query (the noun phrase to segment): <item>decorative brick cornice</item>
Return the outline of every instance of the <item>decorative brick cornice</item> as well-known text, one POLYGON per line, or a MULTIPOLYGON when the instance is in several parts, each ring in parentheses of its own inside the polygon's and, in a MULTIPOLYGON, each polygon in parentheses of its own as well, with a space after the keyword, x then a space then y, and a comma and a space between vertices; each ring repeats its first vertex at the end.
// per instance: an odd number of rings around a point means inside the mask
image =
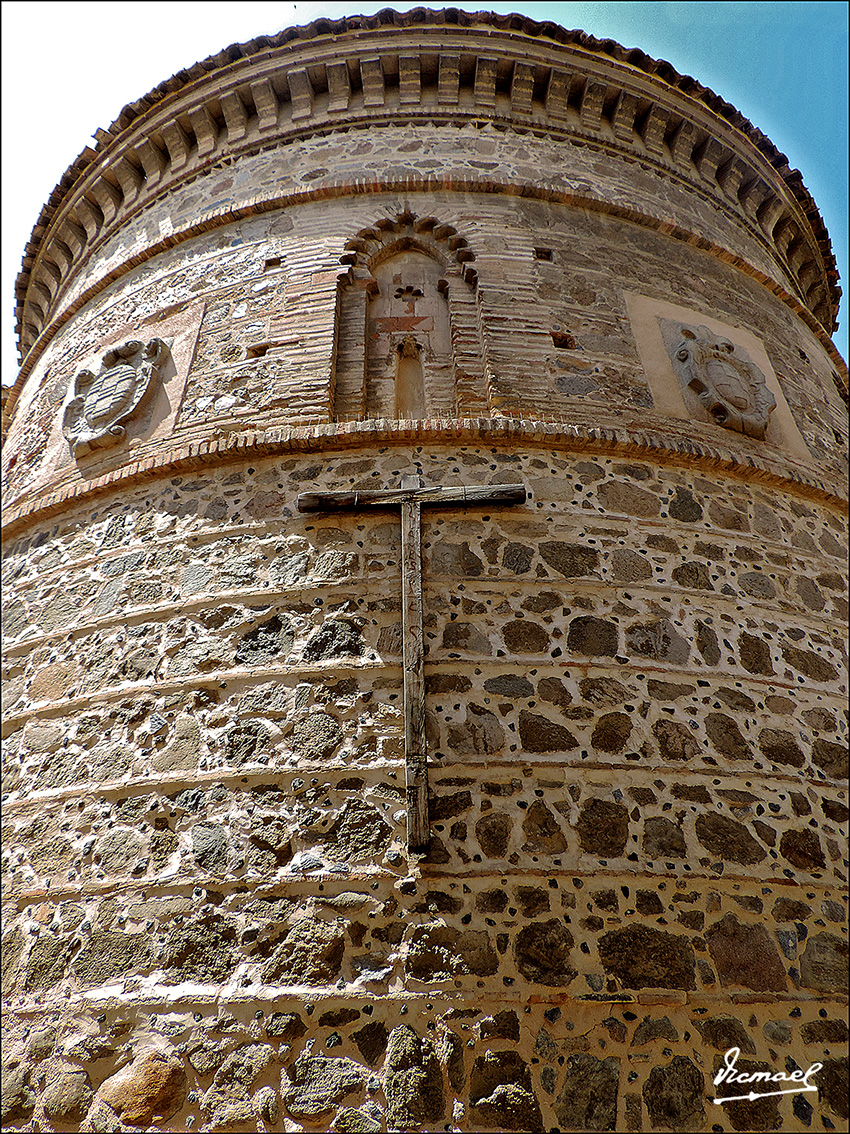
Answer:
POLYGON ((714 93, 664 63, 606 41, 521 17, 419 9, 402 15, 386 10, 376 16, 322 21, 228 49, 180 73, 129 107, 66 172, 43 210, 27 248, 17 286, 17 313, 22 357, 39 347, 44 331, 63 311, 70 284, 96 251, 136 214, 176 187, 224 159, 302 137, 363 125, 405 122, 480 123, 593 143, 676 177, 708 194, 768 250, 777 267, 775 282, 794 280, 795 299, 827 334, 833 330, 840 291, 829 239, 817 210, 799 175, 756 127, 714 93))
POLYGON ((668 419, 649 420, 643 428, 624 427, 612 420, 598 425, 512 418, 428 419, 421 421, 374 420, 234 431, 224 436, 190 440, 112 470, 90 480, 64 484, 6 509, 2 530, 7 537, 98 495, 127 491, 146 479, 168 477, 191 471, 282 454, 326 452, 378 446, 436 444, 536 446, 601 455, 612 454, 728 475, 752 482, 760 482, 843 510, 847 497, 837 485, 824 483, 814 468, 775 452, 743 452, 716 441, 694 436, 693 422, 679 431, 668 419))

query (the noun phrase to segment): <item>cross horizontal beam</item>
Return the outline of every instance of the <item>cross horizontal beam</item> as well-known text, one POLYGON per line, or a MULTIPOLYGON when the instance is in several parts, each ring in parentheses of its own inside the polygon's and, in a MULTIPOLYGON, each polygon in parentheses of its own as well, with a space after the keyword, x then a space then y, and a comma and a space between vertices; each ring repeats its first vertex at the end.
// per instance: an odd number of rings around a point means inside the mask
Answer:
POLYGON ((425 506, 476 505, 522 503, 526 501, 526 488, 521 484, 498 485, 433 487, 368 490, 352 490, 300 493, 296 501, 296 508, 302 513, 344 509, 377 508, 387 508, 409 503, 425 506))

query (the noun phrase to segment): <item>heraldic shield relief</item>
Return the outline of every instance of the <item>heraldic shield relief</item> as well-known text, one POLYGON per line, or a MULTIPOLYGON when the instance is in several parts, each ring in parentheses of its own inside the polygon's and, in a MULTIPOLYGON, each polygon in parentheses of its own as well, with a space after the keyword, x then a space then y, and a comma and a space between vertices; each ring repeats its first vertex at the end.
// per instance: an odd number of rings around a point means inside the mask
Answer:
POLYGON ((84 369, 77 374, 73 400, 68 404, 63 417, 62 430, 75 457, 80 457, 95 449, 117 444, 127 434, 123 423, 136 412, 161 380, 161 370, 168 352, 168 345, 158 337, 145 343, 134 339, 108 351, 103 357, 99 374, 84 369))
POLYGON ((716 424, 763 441, 771 415, 776 406, 776 400, 767 386, 764 374, 752 361, 742 347, 716 335, 703 325, 694 327, 665 321, 664 336, 673 364, 684 393, 690 391, 716 424))

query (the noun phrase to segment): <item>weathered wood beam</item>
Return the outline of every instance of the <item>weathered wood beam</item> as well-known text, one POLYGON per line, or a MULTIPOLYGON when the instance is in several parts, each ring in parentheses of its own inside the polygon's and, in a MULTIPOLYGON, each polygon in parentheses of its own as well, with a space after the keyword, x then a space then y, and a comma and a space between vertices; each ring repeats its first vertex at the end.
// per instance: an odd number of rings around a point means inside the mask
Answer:
POLYGON ((404 487, 397 489, 366 490, 358 491, 350 490, 300 493, 295 504, 299 512, 314 512, 326 510, 369 508, 388 508, 411 502, 436 506, 457 504, 470 505, 521 503, 527 498, 524 485, 509 485, 460 486, 440 487, 404 487))
POLYGON ((401 489, 409 494, 401 509, 403 675, 405 760, 407 811, 408 822, 407 833, 408 850, 422 853, 427 849, 430 837, 428 808, 427 744, 425 726, 425 699, 423 609, 421 558, 421 504, 417 496, 420 484, 419 476, 403 476, 401 489))

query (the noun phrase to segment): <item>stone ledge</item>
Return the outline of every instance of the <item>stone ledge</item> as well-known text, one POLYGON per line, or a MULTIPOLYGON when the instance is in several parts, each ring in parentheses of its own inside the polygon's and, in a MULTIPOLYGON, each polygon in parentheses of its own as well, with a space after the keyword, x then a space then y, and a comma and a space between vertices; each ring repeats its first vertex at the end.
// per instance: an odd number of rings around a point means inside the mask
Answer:
POLYGON ((309 453, 373 445, 458 444, 506 442, 515 445, 534 445, 637 457, 662 463, 723 473, 749 481, 770 484, 835 507, 846 507, 846 498, 816 477, 814 470, 778 456, 737 453, 712 439, 712 443, 658 428, 630 429, 620 426, 594 426, 504 417, 488 419, 427 419, 421 422, 376 420, 234 432, 216 440, 188 442, 157 455, 105 473, 88 482, 62 486, 33 500, 9 507, 4 518, 3 533, 8 536, 84 500, 155 477, 164 476, 249 457, 253 459, 283 453, 309 453))

